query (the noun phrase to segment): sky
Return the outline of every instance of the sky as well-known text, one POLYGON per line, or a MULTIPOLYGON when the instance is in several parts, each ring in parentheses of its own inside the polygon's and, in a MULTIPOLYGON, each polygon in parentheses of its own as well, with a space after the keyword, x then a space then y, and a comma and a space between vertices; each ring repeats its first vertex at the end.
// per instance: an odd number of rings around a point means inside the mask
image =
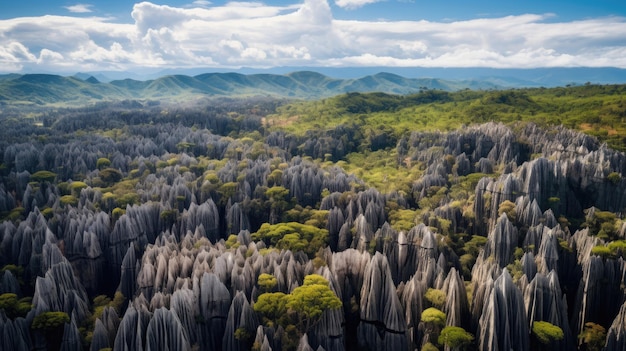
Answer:
POLYGON ((470 67, 493 68, 598 67, 626 68, 626 0, 451 0, 435 1, 409 0, 269 0, 264 2, 184 1, 138 2, 107 0, 77 2, 48 0, 0 0, 0 73, 26 73, 34 72, 61 73, 107 71, 135 71, 196 68, 219 69, 290 67, 470 67))

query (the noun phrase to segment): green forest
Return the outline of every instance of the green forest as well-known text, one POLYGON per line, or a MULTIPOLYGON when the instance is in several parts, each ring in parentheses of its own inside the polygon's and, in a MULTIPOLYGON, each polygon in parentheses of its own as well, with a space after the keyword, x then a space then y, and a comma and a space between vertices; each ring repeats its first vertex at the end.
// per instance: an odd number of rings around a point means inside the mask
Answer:
POLYGON ((586 85, 551 88, 445 91, 426 88, 404 95, 375 92, 350 92, 316 100, 272 96, 204 97, 186 101, 130 100, 104 101, 78 106, 5 104, 0 111, 0 330, 0 349, 127 350, 159 349, 194 350, 491 350, 614 350, 626 347, 626 265, 623 258, 626 245, 626 85, 586 85))

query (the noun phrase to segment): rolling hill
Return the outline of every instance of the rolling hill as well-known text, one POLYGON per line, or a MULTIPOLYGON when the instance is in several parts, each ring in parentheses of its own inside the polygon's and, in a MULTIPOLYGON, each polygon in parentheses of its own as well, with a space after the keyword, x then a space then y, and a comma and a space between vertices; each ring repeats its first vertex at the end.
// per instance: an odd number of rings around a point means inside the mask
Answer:
POLYGON ((380 73, 356 79, 336 79, 311 71, 299 71, 283 75, 273 74, 206 73, 194 76, 180 75, 168 75, 152 80, 144 81, 129 79, 102 82, 93 76, 80 75, 69 77, 47 74, 6 75, 0 81, 0 104, 32 104, 39 105, 54 104, 81 105, 95 101, 132 99, 157 100, 169 99, 178 100, 204 96, 241 96, 266 95, 304 99, 314 99, 332 96, 347 92, 382 92, 396 94, 408 94, 427 89, 454 91, 467 88, 474 89, 495 89, 501 86, 485 81, 469 80, 457 81, 427 78, 407 78, 389 73, 380 73))

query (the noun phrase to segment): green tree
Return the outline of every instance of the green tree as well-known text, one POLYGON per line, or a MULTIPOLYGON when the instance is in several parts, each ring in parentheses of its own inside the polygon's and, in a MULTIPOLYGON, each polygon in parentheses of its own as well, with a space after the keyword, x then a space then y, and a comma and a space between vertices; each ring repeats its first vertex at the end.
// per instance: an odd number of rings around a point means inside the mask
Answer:
POLYGON ((589 351, 600 351, 604 347, 606 339, 606 329, 602 326, 598 324, 592 322, 588 322, 584 324, 584 328, 579 337, 582 343, 586 345, 586 349, 589 351))
POLYGON ((424 296, 428 302, 429 301, 434 307, 441 309, 444 305, 446 301, 446 295, 444 291, 437 289, 429 288, 426 292, 424 296))
POLYGON ((263 273, 259 275, 257 282, 260 288, 261 287, 265 292, 272 290, 277 284, 277 279, 272 275, 267 273, 263 273))
POLYGON ((453 349, 461 349, 473 342, 474 336, 460 327, 454 326, 446 326, 441 332, 438 339, 438 344, 445 345, 453 349))
POLYGON ((617 172, 611 172, 607 177, 606 179, 613 184, 616 185, 621 181, 621 175, 617 172))
POLYGON ((78 199, 73 195, 65 195, 60 198, 60 203, 64 205, 69 205, 76 206, 78 203, 78 199))
POLYGON ((262 224, 258 231, 251 236, 255 240, 263 240, 266 245, 293 251, 304 251, 311 259, 319 249, 327 244, 328 236, 328 230, 319 228, 311 225, 293 222, 281 223, 271 225, 267 223, 262 224))
POLYGON ((63 333, 64 324, 69 323, 70 319, 67 313, 63 312, 44 312, 44 313, 37 315, 33 320, 31 327, 32 329, 41 331, 47 340, 48 349, 55 350, 60 349, 63 333))
POLYGON ((421 321, 425 323, 429 323, 435 326, 441 327, 445 326, 446 318, 446 314, 438 309, 433 307, 431 307, 424 310, 421 315, 421 321))
POLYGON ((37 182, 53 182, 58 174, 48 171, 43 170, 34 173, 30 176, 31 180, 37 182))
POLYGON ((18 317, 25 317, 28 312, 32 307, 30 297, 18 299, 16 294, 10 293, 7 293, 0 295, 0 310, 4 310, 5 314, 11 319, 18 317))
POLYGON ((69 323, 70 319, 66 312, 45 312, 33 318, 32 327, 34 329, 53 329, 65 323, 69 323))
POLYGON ((433 344, 429 342, 422 347, 421 351, 439 351, 439 349, 433 344))
POLYGON ((516 204, 509 200, 506 200, 501 203, 500 204, 498 208, 498 216, 505 212, 509 221, 514 222, 516 219, 517 214, 516 213, 516 204))
POLYGON ((286 325, 288 320, 286 315, 287 309, 288 295, 281 292, 277 292, 273 293, 264 293, 258 296, 257 300, 254 304, 253 309, 262 314, 265 324, 272 326, 282 325, 286 325))
POLYGON ((429 334, 429 340, 438 340, 439 333, 441 329, 445 326, 446 320, 446 314, 440 310, 433 307, 431 307, 424 310, 421 315, 421 322, 424 323, 425 330, 425 334, 429 334))
POLYGON ((327 280, 321 276, 316 274, 312 274, 305 277, 303 285, 297 288, 288 296, 288 300, 286 305, 288 309, 296 313, 298 317, 298 326, 301 332, 305 333, 320 320, 323 312, 329 309, 337 309, 341 308, 342 304, 341 300, 336 296, 330 288, 327 280))
POLYGON ((123 177, 122 173, 118 170, 113 168, 106 168, 99 171, 99 176, 102 181, 108 184, 113 184, 119 182, 123 177))
POLYGON ((290 205, 289 196, 289 190, 281 186, 274 186, 266 190, 265 195, 269 200, 270 206, 270 223, 276 223, 279 221, 280 217, 284 211, 288 209, 290 205))
POLYGON ((110 167, 111 163, 111 162, 108 158, 102 157, 97 160, 96 165, 99 170, 101 170, 105 168, 110 167))
MULTIPOLYGON (((545 321, 534 321, 531 330, 534 337, 538 342, 544 345, 547 345, 554 341, 558 341, 564 339, 564 334, 561 328, 550 323, 545 321)), ((542 347, 541 345, 536 345, 535 349, 538 349, 542 347)))

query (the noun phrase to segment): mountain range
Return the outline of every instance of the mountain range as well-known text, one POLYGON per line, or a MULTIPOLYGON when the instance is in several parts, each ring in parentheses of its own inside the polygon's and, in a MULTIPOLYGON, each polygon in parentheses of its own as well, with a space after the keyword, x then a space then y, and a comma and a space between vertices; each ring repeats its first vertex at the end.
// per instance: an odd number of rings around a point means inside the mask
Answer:
MULTIPOLYGON (((14 74, 0 75, 0 104, 33 104, 38 105, 55 104, 80 105, 96 101, 133 99, 152 100, 180 100, 205 96, 241 96, 262 95, 306 99, 316 99, 348 92, 369 92, 373 91, 397 94, 410 94, 426 89, 434 89, 452 91, 464 89, 493 89, 574 84, 589 81, 596 83, 611 83, 626 82, 626 70, 612 69, 580 69, 527 70, 524 75, 522 70, 508 70, 478 69, 472 70, 450 69, 430 70, 429 72, 445 78, 409 78, 394 73, 384 72, 366 75, 359 78, 335 78, 315 71, 297 71, 283 74, 273 73, 258 73, 246 74, 235 72, 217 72, 192 75, 180 74, 169 74, 153 79, 142 80, 129 78, 110 80, 105 73, 80 73, 73 76, 64 76, 52 74, 14 74)), ((340 72, 329 68, 327 73, 348 76, 358 72, 345 69, 340 72)), ((418 72, 399 69, 408 75, 413 75, 418 72)))

